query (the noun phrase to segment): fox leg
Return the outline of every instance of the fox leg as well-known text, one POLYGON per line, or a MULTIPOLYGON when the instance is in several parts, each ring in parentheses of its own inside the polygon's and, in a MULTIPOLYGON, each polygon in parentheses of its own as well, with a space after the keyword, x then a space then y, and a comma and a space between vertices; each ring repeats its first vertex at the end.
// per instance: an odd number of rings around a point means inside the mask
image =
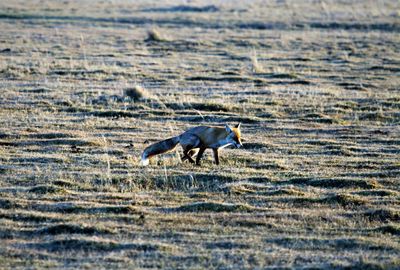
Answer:
POLYGON ((197 149, 201 143, 199 138, 195 135, 188 135, 186 136, 181 138, 180 143, 183 149, 183 156, 181 160, 183 161, 188 160, 192 163, 196 163, 195 162, 192 157, 197 153, 197 149))
POLYGON ((190 150, 187 149, 183 151, 183 155, 184 154, 182 158, 181 157, 182 162, 186 160, 186 159, 189 160, 190 163, 195 163, 195 162, 192 157, 193 154, 192 149, 190 150))
POLYGON ((189 162, 194 163, 196 162, 193 159, 193 157, 197 155, 198 151, 198 149, 190 149, 192 150, 184 151, 183 154, 184 154, 182 158, 181 159, 182 162, 186 160, 189 160, 189 162))
POLYGON ((219 157, 218 148, 217 148, 213 149, 213 150, 215 162, 216 165, 219 165, 219 157))
POLYGON ((200 165, 200 159, 201 159, 203 154, 206 149, 207 148, 201 147, 196 158, 196 165, 200 165))
POLYGON ((188 154, 190 154, 188 155, 192 157, 192 158, 197 155, 197 154, 199 150, 198 148, 194 148, 196 149, 191 149, 188 154))

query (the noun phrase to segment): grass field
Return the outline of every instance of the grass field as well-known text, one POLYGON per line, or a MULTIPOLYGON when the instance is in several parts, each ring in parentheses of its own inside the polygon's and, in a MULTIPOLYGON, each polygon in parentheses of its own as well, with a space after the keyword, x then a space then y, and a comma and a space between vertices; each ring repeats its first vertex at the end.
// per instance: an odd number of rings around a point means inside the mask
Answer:
POLYGON ((111 268, 218 269, 311 268, 400 269, 400 3, 394 0, 310 1, 121 1, 18 1, 0 1, 0 269, 79 268, 107 269, 111 268), (139 165, 141 151, 150 143, 176 135, 193 126, 233 124, 242 122, 242 133, 246 140, 242 149, 227 148, 221 151, 221 166, 214 165, 211 151, 207 151, 201 167, 178 161, 181 150, 155 158, 147 168, 139 165))

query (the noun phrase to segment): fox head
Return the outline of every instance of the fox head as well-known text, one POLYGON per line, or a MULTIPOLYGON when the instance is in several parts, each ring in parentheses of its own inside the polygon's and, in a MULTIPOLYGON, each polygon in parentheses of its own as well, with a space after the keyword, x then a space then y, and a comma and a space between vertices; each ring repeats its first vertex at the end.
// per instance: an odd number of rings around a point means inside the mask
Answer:
POLYGON ((227 142, 228 142, 238 148, 239 148, 242 146, 241 135, 240 129, 241 123, 240 123, 231 128, 227 123, 225 126, 227 133, 228 131, 228 135, 226 138, 227 142))

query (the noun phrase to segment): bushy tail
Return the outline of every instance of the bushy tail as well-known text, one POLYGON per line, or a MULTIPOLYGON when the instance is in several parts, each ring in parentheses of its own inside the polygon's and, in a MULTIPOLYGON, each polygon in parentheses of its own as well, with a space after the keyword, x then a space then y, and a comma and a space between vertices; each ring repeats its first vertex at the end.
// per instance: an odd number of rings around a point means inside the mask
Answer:
POLYGON ((180 138, 180 136, 176 136, 178 137, 173 137, 153 144, 145 148, 141 157, 141 165, 146 167, 149 163, 149 158, 156 155, 168 152, 174 149, 179 142, 180 138))

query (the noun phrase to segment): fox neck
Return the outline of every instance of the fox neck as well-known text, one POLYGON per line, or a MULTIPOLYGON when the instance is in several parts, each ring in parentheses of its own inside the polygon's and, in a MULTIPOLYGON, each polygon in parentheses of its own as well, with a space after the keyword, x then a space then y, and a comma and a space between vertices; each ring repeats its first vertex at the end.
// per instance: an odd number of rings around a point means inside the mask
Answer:
POLYGON ((217 142, 211 145, 210 148, 216 148, 221 149, 226 147, 232 144, 232 142, 227 139, 229 138, 225 138, 225 139, 220 140, 217 142))

